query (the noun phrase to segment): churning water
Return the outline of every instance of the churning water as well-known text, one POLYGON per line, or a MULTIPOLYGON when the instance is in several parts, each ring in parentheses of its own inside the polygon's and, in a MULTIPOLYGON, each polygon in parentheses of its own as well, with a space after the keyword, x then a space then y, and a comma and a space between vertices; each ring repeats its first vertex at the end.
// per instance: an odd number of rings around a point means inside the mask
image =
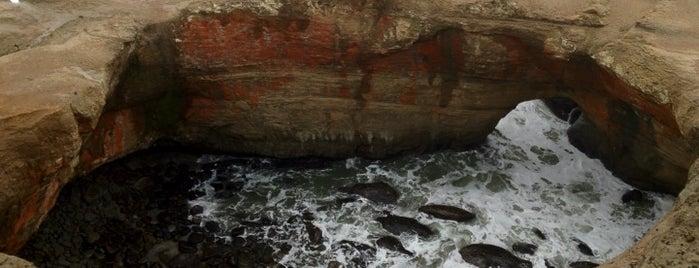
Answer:
POLYGON ((357 158, 331 162, 310 168, 278 165, 272 159, 204 156, 199 159, 201 165, 216 166, 211 178, 198 186, 208 194, 190 203, 205 207, 203 218, 220 222, 228 231, 246 225, 244 236, 253 236, 270 243, 276 251, 277 261, 289 267, 327 267, 331 262, 344 264, 349 267, 470 267, 458 253, 459 248, 472 243, 488 243, 509 249, 514 242, 532 243, 540 246, 533 256, 517 255, 533 262, 535 267, 543 267, 546 260, 558 267, 567 267, 568 263, 576 261, 604 262, 628 248, 670 208, 674 200, 672 196, 648 193, 646 202, 633 205, 622 204, 621 195, 633 188, 612 175, 600 162, 589 158, 568 143, 566 132, 568 124, 556 118, 538 100, 521 104, 499 123, 485 145, 476 150, 460 152, 447 151, 422 155, 410 155, 388 160, 375 161, 357 158), (413 257, 376 247, 376 238, 389 234, 374 218, 384 215, 385 210, 397 215, 414 218, 439 233, 428 239, 404 234, 399 237, 406 248, 415 253, 413 257), (349 195, 337 192, 338 188, 356 183, 384 181, 396 188, 402 194, 396 205, 383 205, 361 198, 353 202, 338 202, 349 195), (441 220, 418 212, 418 207, 429 203, 451 205, 469 210, 477 215, 476 220, 466 223, 441 220), (302 219, 308 220, 322 231, 323 237, 320 243, 311 243, 302 219), (341 241, 352 241, 377 248, 375 253, 361 255, 359 250, 341 246, 341 241), (576 239, 588 243, 595 256, 584 256, 576 246, 576 239), (223 182, 237 189, 227 194, 216 193, 216 184, 223 182), (535 226, 547 235, 547 240, 538 239, 531 231, 535 226))

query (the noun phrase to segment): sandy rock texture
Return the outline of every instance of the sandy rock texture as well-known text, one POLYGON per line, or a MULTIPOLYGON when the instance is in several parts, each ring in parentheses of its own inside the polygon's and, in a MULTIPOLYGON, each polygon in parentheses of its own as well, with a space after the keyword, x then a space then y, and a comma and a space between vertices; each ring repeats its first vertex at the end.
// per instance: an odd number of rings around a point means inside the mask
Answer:
POLYGON ((36 267, 36 266, 29 262, 14 256, 8 255, 4 253, 0 253, 0 267, 15 268, 31 268, 36 267))
POLYGON ((0 251, 15 253, 30 236, 53 205, 61 187, 77 175, 87 173, 102 164, 148 146, 163 138, 203 148, 286 157, 310 155, 332 157, 360 156, 380 157, 445 148, 465 148, 481 141, 518 102, 537 98, 568 97, 576 101, 589 122, 584 128, 586 152, 600 157, 613 172, 636 186, 680 194, 673 210, 633 248, 605 265, 616 267, 686 266, 698 263, 697 167, 690 169, 699 149, 699 27, 699 2, 688 0, 593 0, 585 1, 519 0, 362 1, 334 0, 187 1, 183 0, 123 1, 92 0, 88 1, 23 1, 19 5, 0 1, 0 164, 0 251))

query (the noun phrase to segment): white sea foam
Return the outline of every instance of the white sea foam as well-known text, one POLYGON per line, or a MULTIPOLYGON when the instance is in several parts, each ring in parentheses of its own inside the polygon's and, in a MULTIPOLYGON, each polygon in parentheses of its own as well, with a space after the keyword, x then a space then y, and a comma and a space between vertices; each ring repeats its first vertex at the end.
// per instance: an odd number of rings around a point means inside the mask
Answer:
MULTIPOLYGON (((293 267, 326 267, 331 260, 349 264, 352 259, 336 247, 338 241, 349 240, 375 246, 374 241, 387 233, 374 219, 387 210, 397 215, 413 217, 438 232, 439 236, 427 240, 404 234, 400 238, 406 248, 416 254, 413 258, 379 248, 374 259, 367 267, 468 267, 457 251, 470 243, 487 243, 507 248, 514 242, 525 242, 540 245, 535 256, 519 256, 532 261, 536 267, 544 267, 545 258, 560 267, 579 260, 603 262, 618 254, 631 245, 661 216, 669 209, 674 199, 670 196, 650 193, 647 207, 629 207, 621 204, 620 196, 631 187, 614 177, 598 160, 590 159, 568 143, 566 135, 567 123, 553 117, 538 100, 522 103, 498 124, 496 132, 490 135, 486 145, 475 151, 438 153, 404 157, 383 161, 371 161, 355 158, 334 164, 332 168, 309 170, 234 165, 223 171, 224 175, 245 180, 244 189, 232 198, 223 200, 214 198, 213 188, 206 185, 217 176, 216 170, 210 179, 198 186, 208 194, 191 203, 205 206, 205 218, 222 221, 227 228, 235 227, 242 211, 253 218, 268 218, 281 222, 303 212, 311 212, 316 216, 312 223, 323 231, 324 238, 323 247, 310 248, 306 239, 305 228, 285 224, 288 234, 275 237, 277 242, 291 244, 292 250, 278 261, 293 267), (338 197, 337 188, 353 183, 383 181, 395 186, 402 195, 397 205, 379 205, 364 199, 339 206, 333 204, 338 197), (477 221, 465 224, 435 219, 418 212, 416 208, 427 203, 447 204, 464 208, 477 214, 477 221), (576 247, 575 238, 584 241, 594 250, 595 257, 583 256, 576 247), (548 240, 540 240, 530 230, 535 227, 547 234, 548 240)), ((199 161, 205 163, 218 161, 218 157, 206 156, 199 161)))

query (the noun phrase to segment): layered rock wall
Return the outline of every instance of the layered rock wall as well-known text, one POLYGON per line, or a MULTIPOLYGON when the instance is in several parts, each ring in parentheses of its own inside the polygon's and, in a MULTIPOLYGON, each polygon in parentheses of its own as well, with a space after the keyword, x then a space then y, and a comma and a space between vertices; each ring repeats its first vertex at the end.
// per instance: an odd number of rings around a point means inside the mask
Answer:
MULTIPOLYGON (((696 15, 699 5, 690 1, 646 1, 627 3, 599 1, 563 5, 554 1, 387 1, 247 1, 203 2, 188 6, 188 1, 154 1, 148 4, 127 2, 117 3, 94 1, 90 5, 46 2, 0 5, 2 14, 16 13, 21 22, 29 17, 38 25, 21 34, 13 20, 0 26, 13 31, 1 32, 0 89, 0 175, 0 247, 0 251, 15 252, 39 225, 65 182, 104 163, 167 138, 190 145, 226 151, 288 157, 312 155, 330 157, 362 156, 379 157, 444 148, 462 149, 482 141, 501 118, 519 102, 531 99, 563 96, 575 99, 588 119, 577 125, 579 147, 601 158, 618 175, 639 186, 676 193, 685 187, 688 167, 697 156, 699 137, 696 103, 699 98, 699 30, 696 15), (17 38, 15 44, 8 43, 7 37, 17 38)), ((642 243, 612 263, 621 266, 630 263, 658 263, 651 258, 667 239, 696 235, 695 180, 690 181, 673 211, 642 243)), ((698 243, 688 238, 674 248, 698 243)), ((687 251, 669 250, 676 258, 687 251)))

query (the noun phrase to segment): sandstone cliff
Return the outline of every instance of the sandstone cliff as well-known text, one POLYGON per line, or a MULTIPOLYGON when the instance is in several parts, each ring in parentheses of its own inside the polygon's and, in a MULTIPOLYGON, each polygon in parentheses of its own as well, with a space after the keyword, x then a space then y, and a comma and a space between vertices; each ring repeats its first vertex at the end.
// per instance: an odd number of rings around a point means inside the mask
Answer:
POLYGON ((575 100, 590 122, 587 131, 600 138, 588 145, 611 169, 630 182, 643 187, 681 194, 672 212, 637 245, 608 264, 616 267, 690 264, 698 262, 697 166, 687 173, 697 156, 699 79, 699 4, 694 1, 620 1, 592 0, 572 3, 548 0, 334 1, 195 1, 171 0, 110 2, 95 0, 86 2, 27 1, 18 5, 0 2, 0 114, 0 251, 15 252, 28 238, 51 208, 61 187, 77 175, 165 138, 191 145, 222 150, 287 157, 307 155, 342 157, 354 155, 384 157, 410 151, 427 151, 445 147, 464 148, 482 140, 508 111, 523 100, 561 96, 575 100))

